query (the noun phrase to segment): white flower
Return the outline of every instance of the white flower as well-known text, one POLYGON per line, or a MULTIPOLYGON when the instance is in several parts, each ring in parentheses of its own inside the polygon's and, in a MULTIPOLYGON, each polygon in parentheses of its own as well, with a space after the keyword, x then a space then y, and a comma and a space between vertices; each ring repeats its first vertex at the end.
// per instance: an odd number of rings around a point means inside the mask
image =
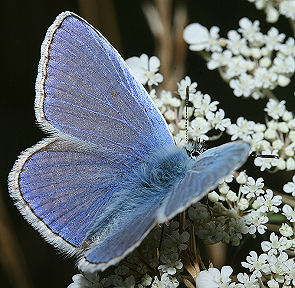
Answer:
POLYGON ((271 28, 265 36, 264 38, 266 46, 269 50, 279 50, 280 48, 280 44, 285 38, 285 34, 281 33, 280 35, 279 32, 275 27, 271 27, 271 28))
POLYGON ((261 67, 265 67, 265 68, 269 67, 272 63, 272 60, 268 57, 264 57, 259 60, 259 64, 261 67))
POLYGON ((246 184, 248 179, 248 177, 246 173, 244 172, 246 171, 241 171, 237 177, 236 180, 237 183, 241 185, 244 184, 246 184))
POLYGON ((273 231, 270 236, 270 242, 268 241, 263 241, 261 244, 262 249, 264 252, 268 252, 270 254, 274 254, 276 255, 282 251, 287 249, 287 246, 289 249, 289 245, 288 240, 286 237, 280 237, 280 240, 278 237, 273 231))
POLYGON ((279 231, 282 235, 286 237, 290 237, 294 234, 293 231, 292 226, 291 228, 288 224, 284 223, 283 223, 279 229, 279 231))
POLYGON ((229 126, 231 123, 229 118, 224 118, 225 114, 224 110, 220 109, 215 113, 211 112, 213 111, 209 111, 206 113, 206 117, 212 126, 216 129, 218 129, 222 131, 225 131, 225 128, 229 127, 229 126))
POLYGON ((231 79, 229 83, 230 87, 235 90, 233 92, 235 96, 239 97, 242 96, 249 97, 255 87, 255 82, 252 76, 248 75, 250 74, 242 73, 238 79, 231 79))
POLYGON ((254 78, 255 86, 259 88, 273 88, 274 83, 277 78, 277 74, 268 69, 267 69, 264 67, 258 67, 254 72, 254 78))
POLYGON ((226 40, 227 46, 228 49, 232 51, 233 54, 237 55, 241 53, 243 53, 244 50, 247 49, 246 44, 246 40, 245 38, 241 38, 240 34, 236 31, 234 30, 230 30, 227 35, 228 35, 228 40, 226 40))
POLYGON ((221 183, 218 187, 218 188, 221 194, 226 195, 230 190, 230 189, 229 185, 225 182, 221 183))
POLYGON ((262 277, 262 273, 260 272, 269 273, 270 271, 269 266, 267 263, 268 255, 264 254, 259 255, 259 257, 258 257, 256 252, 255 251, 251 251, 249 256, 246 257, 247 262, 241 262, 242 266, 250 270, 250 272, 257 277, 262 277))
POLYGON ((258 178, 255 183, 255 181, 252 177, 248 177, 246 185, 243 185, 240 189, 240 191, 244 194, 246 194, 246 198, 253 198, 256 196, 258 196, 265 193, 263 189, 262 188, 264 187, 263 178, 258 178))
POLYGON ((278 139, 276 141, 275 139, 272 143, 272 147, 275 149, 279 150, 283 148, 284 144, 284 142, 282 140, 278 139))
POLYGON ((220 272, 217 268, 210 268, 206 271, 201 271, 198 275, 196 279, 196 288, 223 288, 232 287, 234 286, 230 285, 231 280, 230 275, 232 274, 233 270, 230 266, 225 266, 223 267, 222 267, 220 272))
MULTIPOLYGON (((293 284, 292 287, 294 287, 295 283, 295 263, 294 259, 288 259, 285 263, 286 270, 285 277, 285 284, 293 284)), ((291 286, 283 286, 283 288, 291 288, 291 286)))
POLYGON ((77 274, 72 277, 73 283, 72 283, 67 287, 70 288, 102 288, 103 286, 104 285, 100 284, 100 280, 99 276, 97 272, 93 273, 91 273, 85 272, 84 275, 80 274, 77 274))
POLYGON ((284 100, 280 102, 275 101, 277 100, 271 99, 270 99, 267 104, 265 109, 263 110, 266 111, 269 116, 276 120, 283 116, 283 113, 284 115, 286 109, 285 106, 286 101, 284 100))
POLYGON ((207 28, 203 26, 198 23, 192 23, 194 24, 190 24, 184 29, 183 36, 185 41, 190 45, 189 48, 190 50, 195 51, 207 50, 208 51, 221 51, 222 49, 220 45, 219 32, 219 28, 215 26, 212 27, 209 32, 207 28))
POLYGON ((226 197, 229 201, 234 202, 238 200, 238 196, 234 192, 230 190, 226 195, 226 197))
POLYGON ((277 84, 282 87, 284 87, 288 86, 291 81, 291 79, 284 75, 278 75, 277 84))
POLYGON ((253 42, 257 42, 259 43, 263 41, 263 36, 260 31, 260 27, 259 26, 260 24, 258 20, 256 20, 252 23, 248 18, 244 17, 245 18, 240 19, 239 23, 240 27, 238 30, 244 37, 245 38, 249 40, 247 41, 253 42))
POLYGON ((243 118, 244 117, 239 117, 237 120, 237 124, 231 124, 227 129, 227 133, 230 135, 232 135, 231 140, 235 140, 239 138, 245 141, 250 141, 251 137, 249 136, 252 135, 254 131, 253 130, 255 124, 253 121, 249 121, 243 118))
POLYGON ((177 253, 171 253, 171 252, 168 254, 162 254, 160 257, 161 262, 165 264, 159 266, 158 269, 165 273, 169 273, 167 274, 172 275, 176 274, 177 270, 179 270, 183 267, 183 263, 179 259, 179 254, 177 253))
POLYGON ((270 254, 269 252, 268 256, 268 260, 271 271, 273 274, 282 275, 285 273, 285 268, 286 268, 284 264, 288 259, 288 255, 286 252, 282 252, 278 255, 270 254))
POLYGON ((219 198, 219 194, 215 191, 211 191, 213 192, 208 193, 208 199, 212 202, 218 202, 219 198))
POLYGON ((295 20, 295 2, 291 0, 284 0, 286 1, 281 1, 279 5, 279 9, 281 14, 286 16, 287 17, 293 19, 291 20, 295 20))
POLYGON ((163 104, 172 106, 173 107, 180 107, 181 105, 181 100, 175 97, 173 97, 171 91, 162 90, 160 94, 160 98, 156 98, 159 99, 160 99, 163 104))
POLYGON ((226 50, 221 53, 220 52, 216 52, 212 53, 210 61, 207 64, 207 66, 209 70, 213 70, 219 67, 226 66, 229 64, 232 58, 232 52, 228 50, 226 50))
POLYGON ((291 170, 295 170, 295 161, 294 159, 290 157, 290 158, 287 159, 286 164, 286 168, 288 171, 291 170))
POLYGON ((275 23, 278 19, 280 15, 277 9, 276 9, 271 5, 273 4, 269 4, 267 5, 266 5, 265 9, 266 17, 266 21, 270 23, 275 23))
POLYGON ((264 215, 262 215, 260 211, 256 211, 254 210, 249 214, 247 214, 244 218, 246 222, 249 226, 249 234, 253 235, 257 230, 259 234, 264 234, 267 227, 264 225, 262 225, 268 222, 268 217, 264 215))
POLYGON ((195 92, 196 94, 196 87, 198 86, 197 82, 191 82, 191 81, 190 77, 186 76, 184 80, 183 78, 178 84, 177 82, 178 89, 178 93, 182 99, 186 99, 186 90, 188 86, 189 88, 189 101, 194 95, 195 92))
POLYGON ((130 68, 139 82, 144 85, 147 84, 150 86, 153 85, 157 85, 163 81, 163 77, 160 73, 156 73, 159 69, 160 65, 160 61, 156 56, 152 56, 150 59, 146 54, 143 54, 139 57, 133 57, 126 59, 126 63, 130 68))
MULTIPOLYGON (((278 162, 278 159, 276 158, 267 158, 259 157, 259 156, 255 158, 254 163, 256 166, 260 167, 260 170, 263 171, 266 169, 269 169, 274 166, 277 166, 278 162)), ((263 155, 271 155, 278 156, 277 154, 277 150, 273 150, 272 152, 268 149, 265 150, 260 153, 263 155)))
POLYGON ((272 212, 277 213, 279 212, 278 206, 282 203, 282 196, 279 195, 273 196, 273 191, 269 189, 267 189, 266 192, 267 193, 262 196, 260 196, 256 199, 261 203, 259 210, 264 213, 268 212, 272 212))
POLYGON ((237 205, 238 209, 242 211, 246 210, 249 206, 249 201, 247 199, 243 198, 241 198, 237 205))
POLYGON ((295 222, 295 212, 292 207, 287 204, 286 203, 283 207, 283 212, 282 214, 286 216, 287 219, 291 222, 295 222))
POLYGON ((242 56, 238 55, 231 58, 231 59, 227 64, 226 77, 229 79, 243 74, 246 73, 247 69, 247 62, 242 56))
POLYGON ((195 101, 194 104, 195 110, 194 115, 197 116, 202 115, 206 115, 207 112, 212 111, 210 112, 214 112, 217 110, 217 106, 219 103, 220 102, 216 101, 211 102, 211 98, 208 94, 204 94, 202 98, 199 99, 199 101, 195 101))
POLYGON ((295 61, 293 56, 282 57, 278 57, 277 55, 273 61, 274 64, 271 70, 272 70, 277 73, 283 73, 281 74, 288 73, 294 73, 295 69, 295 61))
POLYGON ((177 114, 175 110, 168 109, 168 110, 164 112, 164 116, 166 120, 171 121, 176 120, 177 116, 177 114))
POLYGON ((291 37, 283 44, 281 44, 280 51, 281 52, 285 54, 287 56, 293 56, 294 58, 295 54, 295 39, 291 37))
POLYGON ((179 283, 176 278, 166 273, 165 273, 161 276, 161 280, 160 281, 156 275, 152 284, 151 283, 151 288, 175 288, 179 286, 179 283))
POLYGON ((196 117, 195 119, 191 121, 190 125, 188 128, 188 132, 192 139, 195 140, 199 139, 200 140, 207 140, 209 139, 207 135, 205 135, 211 128, 211 127, 210 123, 205 120, 204 118, 200 117, 196 117))
POLYGON ((236 287, 239 288, 259 288, 260 286, 258 282, 258 280, 255 275, 251 275, 250 277, 245 273, 239 273, 237 276, 238 281, 243 284, 236 284, 236 287))
POLYGON ((267 281, 267 284, 269 288, 279 288, 280 287, 278 282, 274 279, 270 279, 272 280, 267 281))
POLYGON ((277 132, 276 130, 269 127, 268 130, 267 128, 264 134, 265 139, 269 140, 273 140, 277 138, 277 132))
POLYGON ((187 144, 186 137, 186 131, 184 130, 180 130, 174 137, 175 144, 179 147, 183 147, 187 144))
POLYGON ((283 186, 283 188, 284 192, 288 193, 292 193, 292 196, 295 196, 295 174, 292 179, 292 182, 289 182, 283 186))

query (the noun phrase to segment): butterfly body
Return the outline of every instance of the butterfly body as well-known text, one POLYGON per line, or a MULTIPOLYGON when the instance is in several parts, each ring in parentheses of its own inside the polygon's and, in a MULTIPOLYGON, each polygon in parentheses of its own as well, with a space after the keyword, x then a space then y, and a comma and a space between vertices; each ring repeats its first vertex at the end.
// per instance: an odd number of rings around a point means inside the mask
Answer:
POLYGON ((69 255, 75 255, 79 257, 78 267, 84 271, 103 270, 119 261, 136 248, 156 224, 165 222, 199 200, 218 184, 220 180, 242 165, 247 158, 250 146, 243 142, 234 142, 210 149, 193 159, 189 157, 187 151, 176 147, 172 136, 164 119, 141 84, 136 80, 119 54, 102 35, 82 18, 71 12, 64 12, 59 15, 48 31, 42 46, 36 86, 35 112, 38 124, 49 136, 21 154, 9 175, 10 194, 19 210, 25 218, 48 242, 69 255))

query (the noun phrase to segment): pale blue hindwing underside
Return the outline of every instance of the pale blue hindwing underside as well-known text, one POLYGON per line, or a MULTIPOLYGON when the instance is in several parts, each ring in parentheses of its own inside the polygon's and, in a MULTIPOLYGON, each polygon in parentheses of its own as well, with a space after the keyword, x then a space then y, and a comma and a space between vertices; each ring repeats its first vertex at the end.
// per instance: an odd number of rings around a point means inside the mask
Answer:
POLYGON ((52 135, 21 154, 9 176, 10 192, 23 216, 53 245, 69 254, 80 255, 79 267, 85 271, 103 270, 119 261, 137 246, 152 228, 158 223, 166 221, 198 200, 217 185, 218 181, 243 164, 248 155, 249 145, 242 142, 231 143, 209 150, 193 161, 184 151, 177 148, 163 118, 144 89, 131 74, 121 57, 102 35, 83 19, 69 11, 59 15, 48 31, 43 43, 36 87, 37 94, 35 104, 36 117, 41 127, 52 135))

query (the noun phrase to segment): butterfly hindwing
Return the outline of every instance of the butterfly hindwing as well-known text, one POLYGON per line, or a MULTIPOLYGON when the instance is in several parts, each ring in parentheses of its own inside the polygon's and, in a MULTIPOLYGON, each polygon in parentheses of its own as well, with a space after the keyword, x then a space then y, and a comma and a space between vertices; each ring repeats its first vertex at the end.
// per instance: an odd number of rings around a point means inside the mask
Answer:
POLYGON ((9 181, 11 196, 16 200, 16 204, 23 215, 50 243, 70 254, 76 253, 97 219, 110 204, 111 197, 120 187, 120 183, 127 174, 127 166, 111 162, 104 158, 94 151, 86 151, 73 144, 54 138, 48 138, 22 153, 9 176, 9 181))
POLYGON ((112 227, 105 238, 101 242, 99 239, 99 231, 98 234, 98 240, 94 242, 88 253, 79 260, 78 267, 83 271, 89 271, 104 270, 110 266, 117 263, 138 246, 145 237, 157 223, 157 211, 159 207, 159 200, 154 197, 151 201, 130 211, 120 211, 122 215, 116 219, 116 223, 112 223, 112 227))

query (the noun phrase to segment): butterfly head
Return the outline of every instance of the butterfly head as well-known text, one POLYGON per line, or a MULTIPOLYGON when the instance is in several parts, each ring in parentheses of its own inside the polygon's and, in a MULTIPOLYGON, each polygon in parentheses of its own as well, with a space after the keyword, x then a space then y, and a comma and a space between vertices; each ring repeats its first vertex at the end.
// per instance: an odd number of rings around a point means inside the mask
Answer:
POLYGON ((188 142, 184 147, 185 150, 187 154, 190 158, 195 159, 201 154, 205 152, 207 149, 205 142, 203 141, 197 140, 199 141, 188 142))

